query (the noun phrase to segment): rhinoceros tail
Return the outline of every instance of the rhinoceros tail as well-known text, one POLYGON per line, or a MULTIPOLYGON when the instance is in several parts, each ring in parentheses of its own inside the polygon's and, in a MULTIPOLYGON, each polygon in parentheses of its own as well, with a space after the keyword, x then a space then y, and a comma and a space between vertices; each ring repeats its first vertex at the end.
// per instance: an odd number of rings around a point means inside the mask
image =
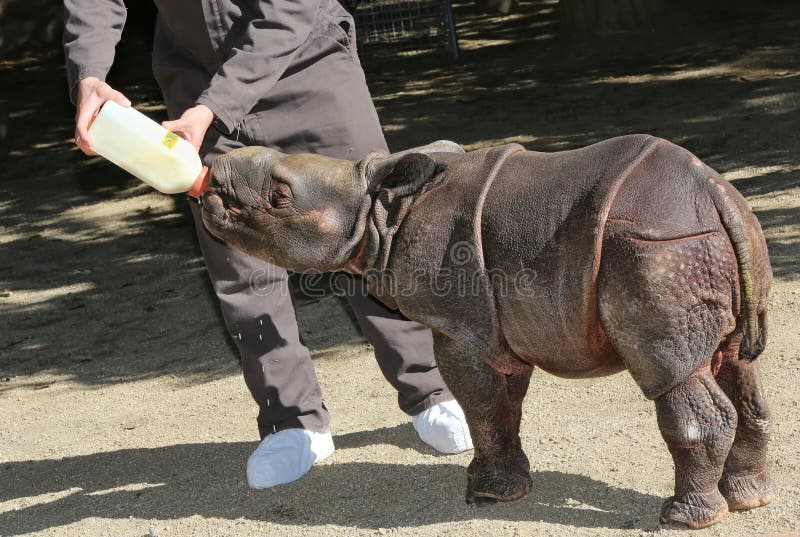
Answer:
POLYGON ((740 358, 752 360, 758 357, 766 346, 766 326, 758 312, 759 300, 757 293, 755 278, 756 252, 762 251, 757 247, 761 231, 751 223, 739 204, 732 197, 739 194, 722 179, 711 177, 709 181, 710 191, 722 223, 730 239, 737 260, 740 292, 738 324, 743 333, 743 337, 739 352, 740 358))

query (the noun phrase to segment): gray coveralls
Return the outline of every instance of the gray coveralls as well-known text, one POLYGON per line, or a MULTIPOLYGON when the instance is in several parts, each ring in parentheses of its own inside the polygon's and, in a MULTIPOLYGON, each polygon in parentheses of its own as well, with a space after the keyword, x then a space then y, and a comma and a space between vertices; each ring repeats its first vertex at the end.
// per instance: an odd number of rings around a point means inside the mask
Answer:
MULTIPOLYGON (((153 71, 165 97, 169 118, 176 118, 194 104, 206 104, 217 116, 200 149, 205 164, 210 165, 217 156, 243 145, 264 145, 286 153, 307 152, 354 160, 386 145, 356 52, 353 19, 335 0, 155 0, 159 11, 153 53, 153 71)), ((228 329, 238 345, 246 383, 260 408, 258 424, 261 437, 283 429, 299 427, 317 431, 329 430, 329 421, 308 349, 301 343, 285 271, 227 247, 207 233, 201 222, 197 205, 192 204, 198 238, 228 329)), ((412 416, 441 401, 452 399, 434 364, 431 331, 387 309, 360 289, 348 297, 364 334, 373 346, 384 377, 397 389, 400 408, 412 416)), ((76 102, 76 82, 90 75, 105 79, 127 15, 123 0, 65 0, 65 28, 64 43, 72 102, 76 102)))

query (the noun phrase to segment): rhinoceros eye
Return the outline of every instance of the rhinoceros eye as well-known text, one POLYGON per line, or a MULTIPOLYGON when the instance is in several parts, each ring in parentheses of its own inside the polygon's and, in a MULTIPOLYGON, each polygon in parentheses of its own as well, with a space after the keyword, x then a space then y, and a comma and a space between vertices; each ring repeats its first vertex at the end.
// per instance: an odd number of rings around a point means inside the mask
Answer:
POLYGON ((272 188, 270 195, 270 205, 275 208, 278 208, 288 206, 291 202, 291 188, 286 184, 279 181, 273 181, 272 188))

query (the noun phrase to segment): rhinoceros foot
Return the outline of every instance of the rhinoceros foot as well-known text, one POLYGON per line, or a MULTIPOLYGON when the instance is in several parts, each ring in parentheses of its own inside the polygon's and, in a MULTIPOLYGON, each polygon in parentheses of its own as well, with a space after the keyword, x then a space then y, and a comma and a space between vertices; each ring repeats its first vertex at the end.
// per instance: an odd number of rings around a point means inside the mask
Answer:
POLYGON ((768 504, 775 499, 775 487, 768 471, 765 469, 757 475, 735 475, 723 474, 719 487, 722 494, 727 501, 729 510, 748 510, 768 504))
POLYGON ((678 497, 674 496, 665 501, 661 508, 660 523, 672 529, 699 529, 711 526, 721 521, 728 512, 728 504, 715 486, 714 490, 704 493, 688 493, 678 497))
MULTIPOLYGON (((515 458, 515 464, 521 468, 528 474, 530 471, 530 463, 528 458, 520 446, 518 446, 515 458)), ((471 480, 476 476, 478 469, 478 461, 474 457, 473 459, 467 468, 467 477, 471 480)))
POLYGON ((510 458, 504 463, 488 465, 478 464, 471 464, 470 467, 473 471, 472 477, 468 475, 468 481, 466 495, 466 503, 481 505, 497 502, 506 502, 519 499, 526 495, 532 489, 532 480, 528 472, 518 465, 515 460, 510 458))

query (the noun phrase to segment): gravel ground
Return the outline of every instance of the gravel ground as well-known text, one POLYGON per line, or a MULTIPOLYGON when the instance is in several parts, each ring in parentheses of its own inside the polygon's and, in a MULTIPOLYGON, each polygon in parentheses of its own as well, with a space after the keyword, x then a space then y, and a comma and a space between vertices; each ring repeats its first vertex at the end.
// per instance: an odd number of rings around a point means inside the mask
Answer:
MULTIPOLYGON (((519 502, 482 508, 469 507, 462 501, 469 454, 438 456, 419 441, 339 298, 298 297, 298 314, 331 412, 336 452, 299 482, 268 491, 248 492, 244 476, 244 460, 256 444, 255 413, 208 287, 183 200, 156 194, 103 162, 78 156, 70 141, 72 111, 65 99, 59 57, 33 57, 0 63, 0 86, 11 103, 13 144, 0 185, 0 535, 104 536, 269 535, 552 535, 633 536, 658 532, 657 510, 672 487, 672 462, 657 430, 654 409, 626 374, 588 381, 567 381, 536 371, 525 406, 521 437, 532 464, 533 491, 519 502)), ((797 127, 800 104, 800 9, 787 4, 771 13, 725 22, 702 21, 665 31, 580 42, 558 38, 553 1, 525 2, 521 13, 500 19, 458 12, 465 63, 398 66, 369 78, 391 145, 397 149, 448 137, 473 148, 515 139, 535 150, 564 150, 628 132, 649 132, 681 143, 728 177, 748 197, 765 228, 776 276, 770 311, 770 340, 761 368, 775 423, 768 461, 779 489, 778 501, 768 507, 729 515, 721 524, 696 535, 727 536, 773 535, 800 531, 800 426, 797 393, 800 377, 800 138, 797 127)), ((147 74, 148 60, 133 39, 119 51, 122 65, 113 78, 139 107, 158 117, 163 111, 147 74)))

